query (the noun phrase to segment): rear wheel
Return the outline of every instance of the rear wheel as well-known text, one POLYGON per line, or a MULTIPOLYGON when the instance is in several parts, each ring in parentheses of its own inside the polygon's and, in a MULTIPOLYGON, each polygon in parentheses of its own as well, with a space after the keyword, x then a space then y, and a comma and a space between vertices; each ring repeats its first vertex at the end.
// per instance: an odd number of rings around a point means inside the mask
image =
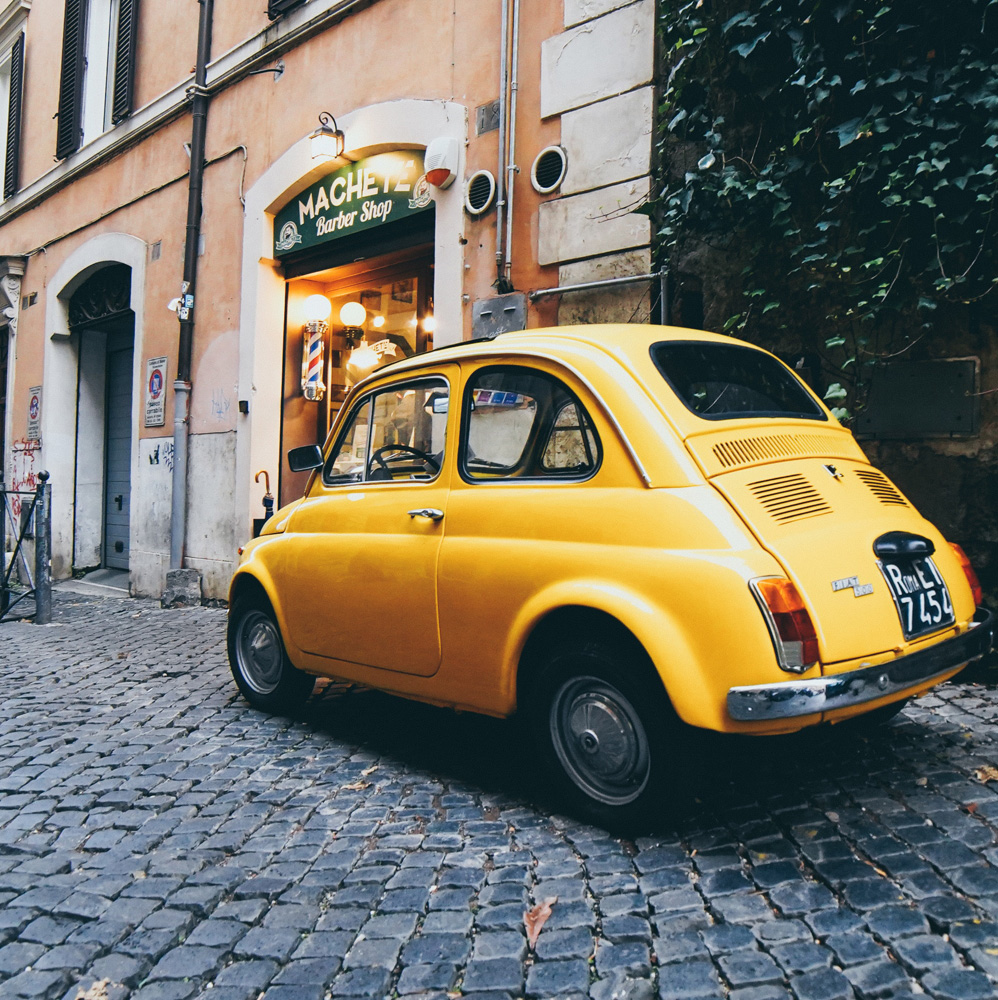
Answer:
POLYGON ((269 603, 261 596, 249 595, 237 599, 230 610, 228 625, 228 650, 230 666, 235 680, 244 697, 255 707, 272 712, 279 712, 294 708, 304 702, 312 692, 316 678, 296 669, 288 658, 274 613, 269 603))
POLYGON ((671 805, 670 757, 675 735, 675 717, 665 693, 643 651, 603 640, 581 641, 550 656, 527 691, 528 710, 534 737, 544 764, 573 810, 603 824, 630 826, 671 805))

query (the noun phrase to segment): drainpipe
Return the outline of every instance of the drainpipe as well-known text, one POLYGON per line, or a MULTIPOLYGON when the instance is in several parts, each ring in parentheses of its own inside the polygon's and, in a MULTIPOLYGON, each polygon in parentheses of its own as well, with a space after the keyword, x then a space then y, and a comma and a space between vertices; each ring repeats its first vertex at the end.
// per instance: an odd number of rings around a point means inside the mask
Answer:
POLYGON ((513 225, 513 208, 515 177, 519 170, 515 160, 516 130, 516 114, 518 83, 518 56, 520 9, 520 0, 513 0, 513 16, 511 52, 510 96, 508 118, 508 127, 509 135, 507 161, 505 166, 506 186, 506 225, 504 275, 506 280, 506 287, 499 290, 508 292, 513 291, 514 286, 511 280, 513 225))
POLYGON ((508 36, 509 0, 501 0, 501 63, 499 101, 499 144, 497 177, 496 228, 496 276, 495 286, 500 294, 507 292, 505 272, 505 255, 503 243, 504 214, 506 203, 506 176, 507 164, 506 145, 507 93, 509 85, 509 40, 508 36))
POLYGON ((194 85, 186 92, 191 96, 192 125, 186 241, 182 293, 179 312, 180 328, 177 377, 175 382, 174 459, 172 482, 170 570, 179 570, 183 567, 186 520, 188 464, 189 408, 191 388, 191 366, 195 318, 195 305, 202 208, 202 191, 205 156, 207 114, 210 99, 207 87, 207 66, 210 58, 214 0, 198 0, 200 7, 197 59, 194 85))

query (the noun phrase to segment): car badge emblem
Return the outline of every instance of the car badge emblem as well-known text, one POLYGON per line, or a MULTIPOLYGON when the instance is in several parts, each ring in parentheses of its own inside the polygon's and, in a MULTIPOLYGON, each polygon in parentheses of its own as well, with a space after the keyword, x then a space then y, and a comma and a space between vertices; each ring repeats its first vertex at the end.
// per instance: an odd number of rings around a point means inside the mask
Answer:
POLYGON ((831 475, 833 479, 839 480, 843 480, 843 473, 837 470, 836 466, 829 464, 824 464, 824 469, 831 475))
POLYGON ((868 584, 861 584, 856 576, 850 577, 832 581, 831 585, 833 592, 837 592, 848 589, 852 589, 854 597, 859 597, 866 596, 873 593, 874 588, 872 583, 868 584))

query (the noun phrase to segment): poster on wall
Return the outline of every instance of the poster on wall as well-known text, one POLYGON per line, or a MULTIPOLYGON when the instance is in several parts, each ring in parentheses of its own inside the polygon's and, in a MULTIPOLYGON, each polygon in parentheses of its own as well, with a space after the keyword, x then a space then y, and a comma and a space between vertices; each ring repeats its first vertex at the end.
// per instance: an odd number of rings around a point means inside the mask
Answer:
POLYGON ((165 393, 167 369, 167 357, 159 357, 146 360, 145 407, 144 427, 159 427, 165 424, 165 393))
POLYGON ((40 427, 42 394, 42 386, 37 386, 29 389, 28 414, 26 439, 33 441, 41 441, 40 427))
POLYGON ((371 156, 333 171, 293 198, 276 215, 274 224, 275 256, 282 256, 363 231, 394 223, 435 208, 424 170, 423 150, 398 150, 371 156))

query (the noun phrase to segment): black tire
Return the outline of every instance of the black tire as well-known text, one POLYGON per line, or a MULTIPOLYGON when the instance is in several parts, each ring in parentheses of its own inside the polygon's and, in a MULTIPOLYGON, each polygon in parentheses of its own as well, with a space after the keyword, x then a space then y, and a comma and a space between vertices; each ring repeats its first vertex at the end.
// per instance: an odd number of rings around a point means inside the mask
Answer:
POLYGON ((255 707, 271 713, 281 713, 298 707, 310 696, 316 678, 297 669, 288 657, 273 609, 263 596, 253 594, 237 598, 229 609, 227 639, 230 668, 237 685, 248 702, 255 707))
POLYGON ((674 749, 677 742, 678 722, 662 685, 644 651, 634 643, 595 639, 571 643, 549 654, 525 692, 527 716, 542 763, 572 812, 610 828, 630 831, 657 818, 672 815, 676 791, 674 749))

